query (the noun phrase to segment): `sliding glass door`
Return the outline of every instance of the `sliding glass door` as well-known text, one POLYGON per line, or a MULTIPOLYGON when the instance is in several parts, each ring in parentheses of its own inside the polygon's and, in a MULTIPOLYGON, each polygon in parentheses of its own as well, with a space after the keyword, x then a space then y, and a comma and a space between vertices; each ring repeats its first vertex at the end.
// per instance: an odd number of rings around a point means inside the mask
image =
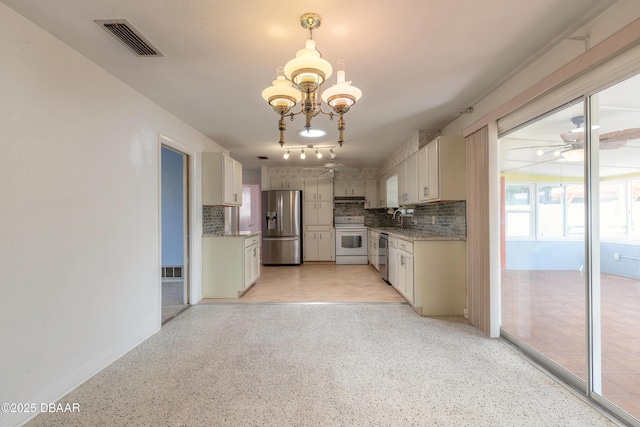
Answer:
POLYGON ((593 241, 595 258, 591 289, 593 312, 593 365, 592 392, 626 411, 635 417, 640 419, 640 172, 640 74, 608 88, 591 97, 592 136, 593 144, 592 156, 594 191, 593 217, 595 233, 593 241))
POLYGON ((501 206, 501 334, 568 383, 631 423, 637 423, 640 418, 640 96, 640 74, 600 91, 576 100, 500 136, 501 206))
POLYGON ((584 115, 584 103, 576 102, 536 120, 501 138, 501 166, 503 221, 503 256, 501 288, 502 310, 502 332, 512 336, 526 349, 534 352, 541 364, 548 360, 564 370, 565 376, 571 376, 574 383, 583 384, 587 382, 587 344, 585 284, 585 186, 583 150, 572 142, 579 136, 574 131, 584 115))

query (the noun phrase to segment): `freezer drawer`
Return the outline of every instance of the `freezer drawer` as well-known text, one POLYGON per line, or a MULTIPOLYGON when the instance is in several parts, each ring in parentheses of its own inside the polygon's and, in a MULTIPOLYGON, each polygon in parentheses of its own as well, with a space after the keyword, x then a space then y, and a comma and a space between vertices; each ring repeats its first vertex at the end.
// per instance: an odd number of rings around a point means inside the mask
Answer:
POLYGON ((270 238, 265 237, 263 240, 262 257, 263 255, 263 265, 297 265, 301 264, 301 241, 300 237, 292 237, 270 238))

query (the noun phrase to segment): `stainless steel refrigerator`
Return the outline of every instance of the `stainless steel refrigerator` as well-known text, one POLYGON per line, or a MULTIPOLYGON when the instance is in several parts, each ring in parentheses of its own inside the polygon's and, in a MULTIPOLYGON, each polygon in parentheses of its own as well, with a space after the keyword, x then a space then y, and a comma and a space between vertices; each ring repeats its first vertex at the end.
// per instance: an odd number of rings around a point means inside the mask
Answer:
POLYGON ((288 191, 272 190, 262 192, 262 209, 263 213, 262 232, 262 259, 264 265, 299 265, 302 261, 301 216, 301 191, 288 191))

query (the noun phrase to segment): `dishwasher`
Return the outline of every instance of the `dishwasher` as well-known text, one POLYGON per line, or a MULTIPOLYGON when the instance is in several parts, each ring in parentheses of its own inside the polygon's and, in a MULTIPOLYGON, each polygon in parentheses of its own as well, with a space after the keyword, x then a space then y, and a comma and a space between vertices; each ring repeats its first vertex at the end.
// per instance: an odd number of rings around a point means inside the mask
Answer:
POLYGON ((389 284, 389 269, 388 237, 388 233, 379 233, 379 271, 381 275, 383 280, 389 284))

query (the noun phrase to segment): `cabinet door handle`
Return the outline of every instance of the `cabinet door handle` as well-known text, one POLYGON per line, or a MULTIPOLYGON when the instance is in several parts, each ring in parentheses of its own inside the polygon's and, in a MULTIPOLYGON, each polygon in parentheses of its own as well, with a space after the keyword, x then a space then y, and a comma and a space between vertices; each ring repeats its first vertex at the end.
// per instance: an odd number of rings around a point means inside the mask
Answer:
POLYGON ((401 255, 401 265, 404 266, 405 264, 405 257, 401 255))

